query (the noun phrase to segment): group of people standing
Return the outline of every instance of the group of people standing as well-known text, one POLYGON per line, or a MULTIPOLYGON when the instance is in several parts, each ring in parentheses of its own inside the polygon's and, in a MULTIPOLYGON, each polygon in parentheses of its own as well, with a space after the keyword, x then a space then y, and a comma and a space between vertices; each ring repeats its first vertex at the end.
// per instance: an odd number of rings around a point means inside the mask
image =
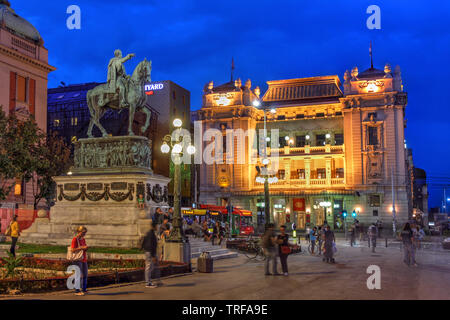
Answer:
POLYGON ((417 264, 415 258, 416 250, 421 248, 421 242, 424 238, 425 234, 424 230, 420 227, 415 225, 411 225, 410 223, 406 223, 400 233, 400 237, 402 241, 404 253, 404 263, 409 266, 413 265, 417 267, 417 264))
POLYGON ((216 245, 216 241, 219 246, 221 245, 225 237, 229 231, 229 226, 228 222, 224 222, 216 221, 210 218, 206 219, 200 224, 197 217, 191 221, 189 221, 186 219, 183 220, 183 229, 186 234, 191 234, 195 237, 202 237, 206 241, 211 241, 212 245, 216 245))
POLYGON ((314 255, 316 246, 317 244, 318 254, 321 256, 323 252, 323 261, 329 263, 335 263, 334 254, 336 250, 336 246, 335 241, 336 243, 334 232, 329 228, 331 227, 327 224, 323 226, 315 227, 309 231, 309 239, 311 247, 311 254, 314 255))
POLYGON ((159 206, 155 211, 155 213, 152 217, 152 221, 150 229, 145 236, 140 247, 145 253, 145 279, 147 288, 155 288, 161 286, 160 276, 159 263, 164 257, 165 243, 169 236, 172 229, 172 221, 174 212, 173 208, 169 208, 165 213, 159 206))
POLYGON ((265 275, 279 275, 277 268, 277 257, 279 257, 281 262, 282 270, 284 276, 288 276, 288 269, 287 258, 291 251, 289 244, 289 236, 286 232, 286 226, 280 226, 280 234, 276 235, 274 231, 274 224, 270 223, 268 226, 261 240, 264 253, 266 257, 265 264, 265 275), (272 273, 270 273, 270 267, 271 262, 272 264, 272 273))

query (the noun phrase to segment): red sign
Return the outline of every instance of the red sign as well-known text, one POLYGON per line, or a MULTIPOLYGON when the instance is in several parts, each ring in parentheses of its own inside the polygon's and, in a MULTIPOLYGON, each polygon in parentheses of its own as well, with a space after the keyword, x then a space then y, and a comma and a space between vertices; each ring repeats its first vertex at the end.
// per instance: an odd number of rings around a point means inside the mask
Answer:
POLYGON ((305 199, 303 198, 294 198, 293 201, 293 210, 296 211, 305 211, 305 199))
POLYGON ((307 214, 306 217, 306 223, 310 223, 310 214, 307 214))
POLYGON ((290 221, 290 214, 287 214, 286 217, 286 223, 289 223, 290 221))

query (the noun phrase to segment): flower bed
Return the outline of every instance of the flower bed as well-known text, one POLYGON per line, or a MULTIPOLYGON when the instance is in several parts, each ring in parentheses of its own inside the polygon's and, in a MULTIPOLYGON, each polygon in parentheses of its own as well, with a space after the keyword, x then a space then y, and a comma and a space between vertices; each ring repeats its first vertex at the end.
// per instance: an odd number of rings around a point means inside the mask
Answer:
MULTIPOLYGON (((63 290, 67 290, 67 280, 69 275, 64 272, 71 263, 65 260, 53 260, 33 258, 25 258, 22 267, 18 268, 20 275, 13 279, 0 279, 0 294, 8 293, 9 289, 17 289, 24 293, 63 290)), ((145 262, 142 260, 96 260, 88 260, 89 271, 88 278, 88 287, 97 287, 117 283, 135 282, 144 280, 144 266, 145 262)), ((165 277, 176 274, 181 274, 190 272, 189 265, 176 262, 162 261, 160 265, 160 271, 161 277, 165 277)), ((0 259, 0 267, 6 262, 2 259, 0 259)))

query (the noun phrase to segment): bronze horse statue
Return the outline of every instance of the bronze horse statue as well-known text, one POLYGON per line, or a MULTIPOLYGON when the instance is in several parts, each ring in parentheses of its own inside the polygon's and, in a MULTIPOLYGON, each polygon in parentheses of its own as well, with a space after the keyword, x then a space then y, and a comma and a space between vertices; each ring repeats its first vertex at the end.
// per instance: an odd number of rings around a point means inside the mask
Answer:
POLYGON ((129 111, 129 116, 128 135, 133 136, 132 126, 136 109, 146 113, 146 120, 145 125, 140 129, 143 134, 148 128, 150 120, 151 112, 145 107, 146 97, 144 90, 144 83, 151 81, 150 75, 151 73, 151 62, 144 59, 136 67, 131 77, 127 77, 127 88, 125 96, 128 106, 124 106, 120 104, 118 92, 110 92, 108 83, 100 85, 92 89, 87 92, 87 102, 91 116, 87 134, 89 138, 92 138, 92 131, 94 124, 99 128, 104 138, 109 135, 100 123, 100 121, 107 109, 122 110, 128 107, 129 111))

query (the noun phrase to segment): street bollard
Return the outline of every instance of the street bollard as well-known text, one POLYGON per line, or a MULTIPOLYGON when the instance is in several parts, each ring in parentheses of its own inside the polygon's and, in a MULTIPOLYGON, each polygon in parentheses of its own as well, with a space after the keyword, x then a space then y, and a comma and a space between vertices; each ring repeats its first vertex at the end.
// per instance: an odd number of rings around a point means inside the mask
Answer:
POLYGON ((385 246, 387 249, 388 245, 388 241, 386 236, 385 241, 385 246))

